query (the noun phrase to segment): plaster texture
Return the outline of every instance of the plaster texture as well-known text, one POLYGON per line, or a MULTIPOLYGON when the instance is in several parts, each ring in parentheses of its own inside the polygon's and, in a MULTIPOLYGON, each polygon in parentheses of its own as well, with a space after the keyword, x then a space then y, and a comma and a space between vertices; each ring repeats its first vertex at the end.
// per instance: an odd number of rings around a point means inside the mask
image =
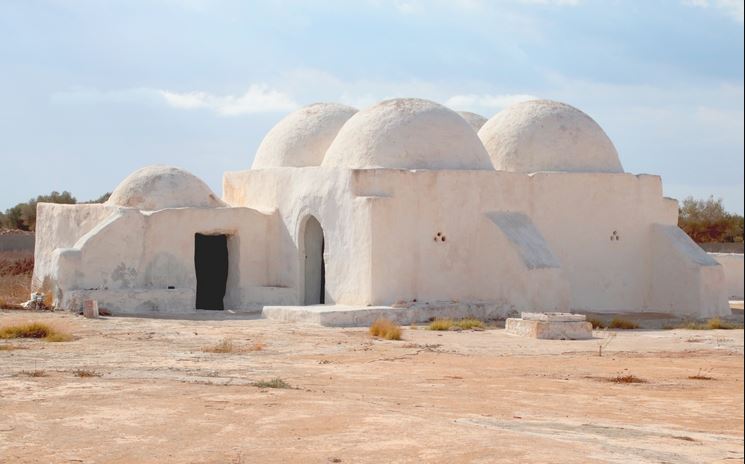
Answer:
POLYGON ((563 321, 543 320, 508 318, 505 322, 505 332, 509 334, 526 337, 539 339, 562 340, 584 340, 593 338, 592 333, 592 326, 590 322, 576 321, 563 321))
POLYGON ((195 312, 195 234, 227 235, 228 274, 223 301, 226 310, 257 311, 284 320, 312 320, 322 324, 363 324, 382 314, 404 323, 442 315, 457 317, 475 309, 483 317, 501 317, 518 312, 664 312, 694 317, 729 315, 723 266, 696 246, 677 226, 677 201, 664 197, 659 176, 623 173, 612 144, 595 122, 575 108, 553 102, 531 102, 507 109, 490 120, 479 132, 490 153, 464 117, 436 103, 414 99, 388 100, 358 112, 342 105, 314 104, 285 118, 264 141, 253 169, 224 173, 222 199, 218 199, 201 180, 180 169, 162 166, 141 168, 122 182, 105 205, 38 205, 34 285, 53 292, 56 306, 77 310, 86 298, 115 313, 161 314, 195 312), (518 164, 492 166, 489 156, 518 164), (326 306, 302 306, 323 301, 326 306))
POLYGON ((726 293, 729 299, 734 300, 743 300, 744 294, 745 293, 743 289, 745 277, 745 270, 743 254, 733 253, 709 253, 723 268, 725 279, 725 283, 726 293))
POLYGON ((482 126, 478 133, 496 169, 517 172, 559 171, 582 172, 623 172, 616 149, 602 128, 591 118, 581 111, 567 104, 546 100, 533 100, 513 105, 498 113, 482 126))
POLYGON ((470 124, 455 112, 434 102, 412 98, 387 100, 356 113, 341 129, 329 148, 322 165, 326 167, 367 168, 429 169, 492 169, 487 153, 470 124))
POLYGON ((293 167, 316 166, 321 164, 327 150, 341 128, 348 119, 358 111, 354 108, 345 105, 330 103, 316 103, 300 109, 288 115, 270 130, 262 141, 257 151, 252 165, 252 169, 261 169, 277 167, 293 167))

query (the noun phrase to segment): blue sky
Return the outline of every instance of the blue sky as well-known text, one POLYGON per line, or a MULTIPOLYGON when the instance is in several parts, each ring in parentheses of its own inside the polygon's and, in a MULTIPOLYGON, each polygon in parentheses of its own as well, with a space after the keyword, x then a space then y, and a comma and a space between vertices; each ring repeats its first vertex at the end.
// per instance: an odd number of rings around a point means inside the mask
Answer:
POLYGON ((362 108, 384 98, 407 96, 426 98, 489 117, 509 103, 533 96, 565 101, 587 112, 601 124, 614 142, 627 172, 662 174, 666 195, 682 198, 688 195, 723 197, 728 209, 743 213, 743 0, 629 1, 553 0, 331 1, 145 0, 0 0, 0 10, 0 210, 52 190, 69 190, 82 201, 112 190, 128 173, 148 163, 176 164, 202 177, 220 194, 222 172, 249 168, 256 148, 267 130, 293 108, 318 101, 339 101, 362 108))

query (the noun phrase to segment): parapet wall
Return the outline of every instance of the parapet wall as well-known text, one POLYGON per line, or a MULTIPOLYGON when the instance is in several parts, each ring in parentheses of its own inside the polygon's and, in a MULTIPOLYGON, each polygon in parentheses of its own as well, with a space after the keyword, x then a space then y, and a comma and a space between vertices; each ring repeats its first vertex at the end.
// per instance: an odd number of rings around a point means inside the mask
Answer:
POLYGON ((725 285, 728 298, 732 300, 742 300, 744 295, 745 263, 743 254, 727 253, 708 253, 723 267, 725 278, 725 285))

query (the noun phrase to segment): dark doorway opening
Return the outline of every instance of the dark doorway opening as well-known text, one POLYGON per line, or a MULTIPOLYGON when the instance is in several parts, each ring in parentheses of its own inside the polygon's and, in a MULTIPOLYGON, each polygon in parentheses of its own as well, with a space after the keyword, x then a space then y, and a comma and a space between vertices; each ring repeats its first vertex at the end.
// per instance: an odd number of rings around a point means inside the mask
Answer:
POLYGON ((316 218, 312 216, 308 218, 305 226, 304 241, 304 254, 305 286, 304 305, 325 304, 325 273, 324 250, 325 245, 323 231, 320 224, 316 218))
POLYGON ((207 310, 224 310, 223 298, 225 297, 228 272, 228 252, 226 235, 205 235, 197 233, 195 237, 195 253, 194 257, 197 282, 196 297, 196 308, 207 310))

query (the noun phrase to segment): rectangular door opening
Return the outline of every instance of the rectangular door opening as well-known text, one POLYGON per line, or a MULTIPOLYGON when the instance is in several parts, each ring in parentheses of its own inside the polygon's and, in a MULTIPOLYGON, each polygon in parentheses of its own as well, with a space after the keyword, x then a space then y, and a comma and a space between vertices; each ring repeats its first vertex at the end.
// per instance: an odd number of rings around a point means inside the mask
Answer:
POLYGON ((226 235, 207 235, 196 233, 195 238, 195 253, 194 258, 197 283, 196 296, 196 309, 213 310, 224 310, 224 298, 226 291, 228 272, 228 251, 226 235))

